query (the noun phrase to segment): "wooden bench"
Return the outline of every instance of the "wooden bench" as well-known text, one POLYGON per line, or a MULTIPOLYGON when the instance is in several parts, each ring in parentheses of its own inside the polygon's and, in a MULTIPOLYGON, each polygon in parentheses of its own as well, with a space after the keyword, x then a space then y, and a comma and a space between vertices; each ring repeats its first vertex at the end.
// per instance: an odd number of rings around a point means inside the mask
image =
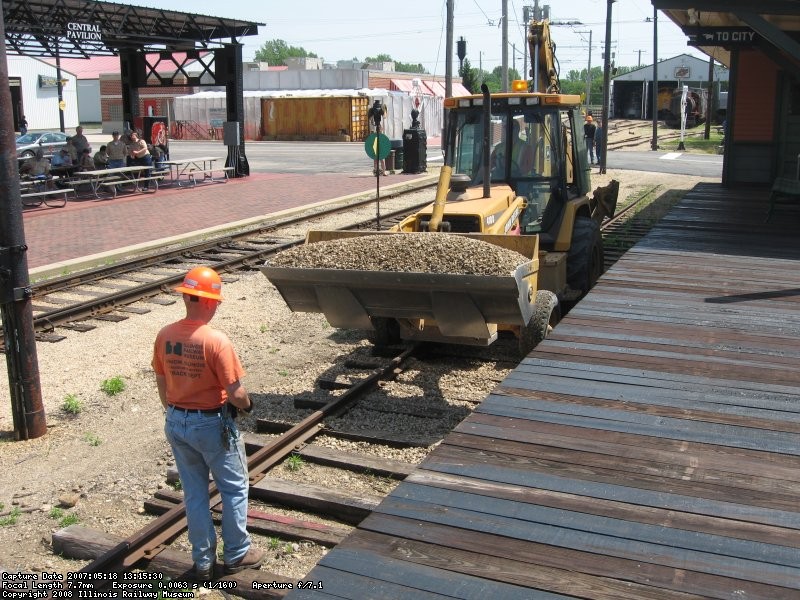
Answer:
POLYGON ((39 206, 43 203, 49 207, 62 207, 66 205, 68 193, 76 194, 74 188, 59 188, 61 189, 26 193, 21 195, 23 205, 31 207, 39 206), (51 204, 51 199, 55 196, 61 196, 58 204, 51 204))
POLYGON ((774 181, 769 198, 769 207, 767 215, 764 222, 769 222, 776 204, 789 204, 793 205, 800 204, 800 180, 783 177, 778 177, 774 181))

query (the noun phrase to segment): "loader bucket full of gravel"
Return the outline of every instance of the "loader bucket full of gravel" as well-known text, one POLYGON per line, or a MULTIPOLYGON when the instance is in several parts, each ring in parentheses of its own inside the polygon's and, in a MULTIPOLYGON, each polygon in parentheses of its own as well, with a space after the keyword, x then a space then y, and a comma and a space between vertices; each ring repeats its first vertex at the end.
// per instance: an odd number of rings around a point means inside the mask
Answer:
POLYGON ((475 344, 489 344, 497 337, 496 324, 525 325, 531 318, 536 291, 538 263, 538 236, 422 233, 334 232, 309 232, 306 244, 281 252, 262 266, 261 271, 279 291, 292 312, 323 312, 329 323, 336 328, 372 330, 374 318, 390 318, 416 330, 428 328, 444 341, 475 344))

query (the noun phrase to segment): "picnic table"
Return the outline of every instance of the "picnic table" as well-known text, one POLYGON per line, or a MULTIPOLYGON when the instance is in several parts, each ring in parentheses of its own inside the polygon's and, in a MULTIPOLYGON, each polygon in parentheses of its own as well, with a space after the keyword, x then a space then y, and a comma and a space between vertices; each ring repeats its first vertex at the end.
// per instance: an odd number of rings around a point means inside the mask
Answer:
POLYGON ((69 194, 75 195, 75 190, 67 185, 63 185, 57 188, 50 187, 54 180, 48 176, 40 176, 31 178, 25 177, 20 180, 20 195, 23 207, 36 207, 44 204, 50 207, 65 207, 69 194))
POLYGON ((143 176, 145 171, 152 170, 152 167, 142 165, 84 171, 78 171, 74 173, 76 184, 87 183, 95 197, 101 198, 101 192, 110 193, 114 198, 124 186, 131 186, 131 191, 143 192, 141 184, 147 182, 147 188, 152 187, 153 192, 157 191, 158 181, 164 177, 160 175, 143 176))
POLYGON ((170 180, 179 186, 189 185, 194 186, 198 183, 223 183, 227 181, 229 172, 233 170, 233 167, 215 166, 216 161, 225 161, 226 158, 205 156, 201 157, 160 161, 169 168, 170 180), (213 176, 218 173, 218 177, 213 176))

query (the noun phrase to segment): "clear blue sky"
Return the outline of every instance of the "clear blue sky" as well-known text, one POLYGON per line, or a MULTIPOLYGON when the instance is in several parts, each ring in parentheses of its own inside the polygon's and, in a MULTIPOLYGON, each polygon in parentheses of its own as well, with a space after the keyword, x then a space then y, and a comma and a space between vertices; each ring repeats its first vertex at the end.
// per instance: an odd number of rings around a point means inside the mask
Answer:
MULTIPOLYGON (((383 0, 379 2, 362 0, 318 0, 292 1, 236 0, 229 2, 214 0, 133 0, 133 4, 266 23, 259 30, 259 35, 243 38, 245 60, 252 60, 257 49, 270 39, 281 39, 293 46, 300 46, 330 62, 386 54, 399 61, 423 65, 431 73, 443 75, 445 70, 446 0, 383 0)), ((551 22, 577 22, 581 24, 555 26, 551 29, 563 78, 569 70, 586 68, 589 60, 589 33, 591 29, 592 66, 600 66, 605 39, 606 0, 574 0, 570 2, 549 2, 551 22)), ((501 64, 501 0, 455 0, 454 41, 463 36, 467 41, 467 57, 474 66, 490 71, 501 64)), ((650 65, 653 60, 653 24, 645 20, 654 16, 653 6, 646 0, 617 0, 612 6, 611 48, 618 66, 650 65)), ((658 59, 663 60, 685 52, 706 59, 703 54, 686 45, 686 37, 666 16, 658 14, 658 59)), ((513 57, 516 53, 516 69, 522 72, 524 47, 523 6, 534 4, 515 0, 508 0, 509 24, 508 28, 509 44, 516 44, 516 49, 508 48, 509 66, 514 66, 513 57)), ((458 67, 458 59, 453 48, 454 72, 458 67)))

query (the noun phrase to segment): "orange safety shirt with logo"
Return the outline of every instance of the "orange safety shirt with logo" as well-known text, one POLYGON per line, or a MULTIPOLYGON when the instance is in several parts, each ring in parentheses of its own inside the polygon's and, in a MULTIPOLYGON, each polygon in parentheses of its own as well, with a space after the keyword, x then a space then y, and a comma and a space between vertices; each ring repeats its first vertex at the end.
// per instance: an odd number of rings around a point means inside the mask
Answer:
POLYGON ((211 327, 200 321, 183 319, 163 328, 158 334, 155 342, 152 366, 156 374, 166 377, 167 404, 190 409, 210 409, 223 405, 227 399, 225 387, 241 379, 245 373, 232 344, 226 334, 211 327))

